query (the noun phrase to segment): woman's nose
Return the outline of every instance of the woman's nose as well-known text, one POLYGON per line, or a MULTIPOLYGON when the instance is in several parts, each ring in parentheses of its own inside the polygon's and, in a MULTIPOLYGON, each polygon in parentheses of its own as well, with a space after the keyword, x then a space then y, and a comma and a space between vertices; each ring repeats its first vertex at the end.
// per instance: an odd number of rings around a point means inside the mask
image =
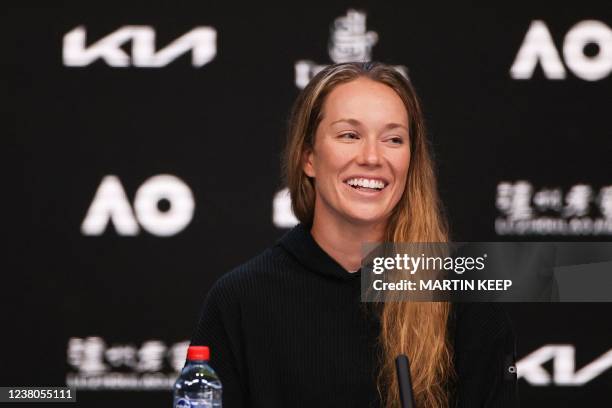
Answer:
POLYGON ((359 164, 370 165, 376 165, 380 164, 381 159, 381 155, 379 143, 375 140, 365 138, 360 148, 359 156, 358 158, 359 164))

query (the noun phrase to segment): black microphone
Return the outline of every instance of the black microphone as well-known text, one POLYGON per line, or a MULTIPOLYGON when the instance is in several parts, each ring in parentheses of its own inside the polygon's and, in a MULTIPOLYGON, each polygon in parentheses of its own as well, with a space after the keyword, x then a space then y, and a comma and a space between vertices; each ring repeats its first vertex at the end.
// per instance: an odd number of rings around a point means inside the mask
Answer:
POLYGON ((396 368, 401 404, 401 408, 416 408, 415 404, 410 373, 410 367, 408 357, 402 354, 395 359, 396 364, 396 368))

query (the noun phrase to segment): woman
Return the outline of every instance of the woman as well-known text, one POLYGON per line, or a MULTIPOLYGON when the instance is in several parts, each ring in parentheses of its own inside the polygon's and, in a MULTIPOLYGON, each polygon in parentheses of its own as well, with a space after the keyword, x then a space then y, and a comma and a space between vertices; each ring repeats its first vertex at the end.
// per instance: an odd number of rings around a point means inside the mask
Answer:
POLYGON ((222 277, 209 292, 191 344, 211 346, 211 364, 222 380, 224 407, 343 407, 398 406, 399 402, 393 359, 401 353, 409 355, 417 407, 472 406, 515 406, 514 337, 504 313, 496 305, 452 305, 442 302, 390 302, 368 309, 360 301, 361 246, 363 242, 447 242, 447 229, 440 210, 432 161, 429 154, 421 108, 412 85, 392 67, 376 63, 347 63, 332 65, 316 75, 298 97, 291 115, 284 165, 294 212, 300 222, 271 248, 222 277))

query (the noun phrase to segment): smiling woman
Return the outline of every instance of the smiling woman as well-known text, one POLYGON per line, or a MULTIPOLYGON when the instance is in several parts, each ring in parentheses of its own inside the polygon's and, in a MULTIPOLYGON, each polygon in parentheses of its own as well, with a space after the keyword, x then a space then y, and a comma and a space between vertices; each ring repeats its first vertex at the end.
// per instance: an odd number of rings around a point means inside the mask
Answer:
POLYGON ((298 97, 292 109, 283 169, 292 200, 292 208, 300 223, 270 248, 222 277, 209 292, 191 344, 211 347, 211 363, 223 383, 225 407, 397 407, 400 401, 394 366, 395 356, 405 353, 410 358, 415 399, 418 407, 477 406, 516 406, 516 375, 507 375, 514 362, 514 336, 504 312, 495 306, 452 306, 445 302, 388 302, 368 307, 360 302, 361 247, 364 242, 447 242, 447 227, 441 212, 420 104, 411 83, 392 67, 377 63, 349 63, 332 65, 316 75, 298 97))
MULTIPOLYGON (((333 232, 328 230, 333 227, 338 234, 352 231, 362 236, 366 225, 369 237, 380 240, 387 225, 388 219, 404 192, 410 159, 410 150, 408 128, 408 114, 398 94, 388 86, 364 77, 337 86, 328 95, 322 108, 322 113, 314 138, 314 144, 306 147, 303 160, 304 173, 314 181, 315 197, 313 226, 311 232, 317 242, 325 241, 333 232)), ((341 265, 351 272, 360 268, 361 256, 348 259, 339 258, 341 265)), ((334 253, 336 245, 330 241, 328 249, 334 253)))

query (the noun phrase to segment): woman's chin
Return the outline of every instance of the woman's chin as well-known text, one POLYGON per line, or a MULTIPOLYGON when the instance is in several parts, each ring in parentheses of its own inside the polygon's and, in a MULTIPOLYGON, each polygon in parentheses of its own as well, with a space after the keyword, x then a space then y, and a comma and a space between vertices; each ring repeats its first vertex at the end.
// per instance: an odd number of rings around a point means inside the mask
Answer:
POLYGON ((377 225, 384 222, 388 219, 388 215, 384 213, 380 212, 373 212, 369 211, 357 212, 353 211, 349 214, 347 214, 351 222, 357 225, 372 226, 377 225))

